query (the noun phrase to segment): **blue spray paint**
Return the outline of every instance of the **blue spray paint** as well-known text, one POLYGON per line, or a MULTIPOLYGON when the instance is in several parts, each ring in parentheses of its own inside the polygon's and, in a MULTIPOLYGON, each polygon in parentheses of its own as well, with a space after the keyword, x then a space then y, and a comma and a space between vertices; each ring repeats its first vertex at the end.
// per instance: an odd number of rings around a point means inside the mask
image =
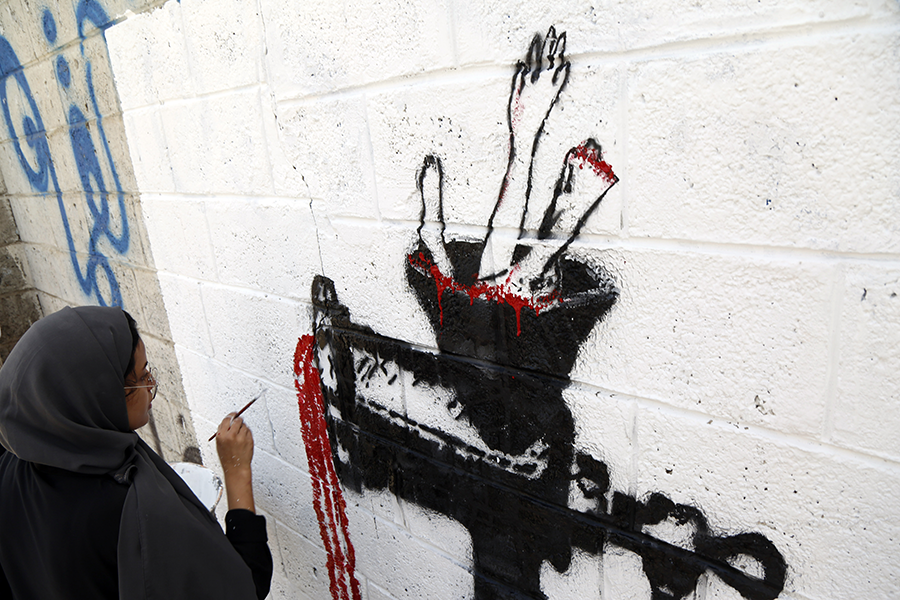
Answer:
MULTIPOLYGON (((103 249, 110 248, 121 256, 128 252, 130 239, 124 194, 103 125, 103 118, 96 98, 92 75, 92 64, 85 54, 85 27, 90 24, 102 31, 112 23, 102 6, 94 0, 81 0, 76 7, 76 19, 80 40, 80 51, 84 61, 85 84, 93 114, 87 117, 72 98, 73 74, 68 62, 61 53, 54 60, 56 76, 63 96, 69 104, 66 114, 70 143, 86 204, 92 221, 87 246, 87 260, 82 268, 51 154, 43 121, 18 57, 7 39, 0 35, 0 100, 6 125, 21 167, 32 187, 44 195, 55 193, 76 278, 83 292, 101 305, 123 305, 118 282, 103 249), (9 107, 7 82, 13 79, 27 104, 18 129, 9 107), (116 207, 116 217, 111 210, 110 202, 116 207), (23 150, 23 139, 30 151, 23 150), (101 285, 104 278, 108 286, 101 285)), ((57 40, 57 26, 51 10, 45 9, 41 16, 41 24, 46 40, 53 46, 57 40)))

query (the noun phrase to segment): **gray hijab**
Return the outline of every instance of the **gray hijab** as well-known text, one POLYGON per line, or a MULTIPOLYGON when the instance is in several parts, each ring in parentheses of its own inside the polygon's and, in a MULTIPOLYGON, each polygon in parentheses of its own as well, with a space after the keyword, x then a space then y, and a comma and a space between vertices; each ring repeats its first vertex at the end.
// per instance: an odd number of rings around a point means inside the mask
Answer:
POLYGON ((124 389, 125 372, 132 353, 132 337, 123 310, 116 308, 84 307, 66 308, 35 323, 19 341, 0 370, 0 445, 20 459, 88 475, 108 474, 129 488, 122 511, 118 544, 119 600, 228 598, 251 599, 256 597, 251 572, 221 531, 221 527, 176 473, 129 428, 124 389))

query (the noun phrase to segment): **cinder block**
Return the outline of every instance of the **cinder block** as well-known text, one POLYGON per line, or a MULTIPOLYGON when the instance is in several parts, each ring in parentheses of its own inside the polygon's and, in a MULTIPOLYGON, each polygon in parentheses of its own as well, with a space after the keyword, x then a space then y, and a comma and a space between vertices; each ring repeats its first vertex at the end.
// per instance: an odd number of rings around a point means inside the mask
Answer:
MULTIPOLYGON (((103 4, 103 8, 110 22, 125 15, 127 11, 131 11, 138 12, 142 10, 146 10, 148 6, 154 4, 157 0, 138 0, 136 3, 131 0, 104 0, 103 4)), ((85 25, 85 35, 99 35, 101 32, 97 30, 90 24, 85 25)))
MULTIPOLYGON (((510 80, 504 78, 455 75, 451 80, 445 77, 438 82, 429 81, 420 85, 406 85, 368 96, 368 109, 379 212, 382 217, 404 220, 418 224, 423 203, 417 189, 417 175, 426 156, 435 155, 442 161, 444 175, 443 184, 444 216, 448 222, 485 226, 498 195, 506 165, 509 136, 506 121, 510 80)), ((437 184, 437 177, 427 180, 437 184)), ((532 142, 527 141, 528 153, 532 142)))
MULTIPOLYGON (((261 15, 257 3, 247 3, 234 0, 223 1, 203 0, 185 0, 181 5, 184 24, 184 39, 190 62, 190 72, 198 94, 203 94, 255 84, 261 80, 265 50, 261 15)), ((164 63, 157 63, 157 68, 164 69, 164 63)))
POLYGON ((301 178, 303 187, 295 192, 279 189, 279 193, 293 196, 310 197, 323 201, 329 215, 343 215, 374 219, 378 214, 365 101, 364 95, 354 94, 333 98, 320 98, 297 104, 275 104, 279 140, 284 158, 301 178))
POLYGON ((361 514, 367 514, 374 518, 379 518, 400 527, 406 527, 405 513, 400 501, 394 494, 387 490, 365 490, 361 493, 342 487, 345 503, 361 514))
MULTIPOLYGON (((84 113, 105 118, 120 113, 119 99, 113 74, 106 40, 103 35, 89 35, 76 47, 81 59, 70 65, 72 80, 72 89, 79 90, 75 93, 87 93, 82 98, 89 99, 89 109, 84 113), (86 68, 87 61, 91 66, 90 81, 87 77, 87 72, 80 73, 78 67, 82 65, 86 68)), ((84 110, 84 103, 80 106, 84 110)))
POLYGON ((114 114, 105 117, 98 124, 96 139, 100 140, 99 130, 101 125, 107 144, 97 143, 96 147, 98 154, 102 153, 100 163, 105 170, 104 175, 107 179, 107 189, 111 192, 118 191, 138 193, 138 189, 131 161, 123 118, 121 114, 114 114), (115 168, 115 173, 112 172, 107 152, 111 155, 115 168))
POLYGON ((159 110, 159 116, 167 146, 168 160, 171 167, 174 190, 180 193, 193 194, 208 194, 212 192, 214 183, 213 166, 208 163, 215 163, 211 128, 209 122, 209 116, 212 111, 205 99, 167 104, 159 110))
POLYGON ((622 491, 630 489, 636 476, 634 469, 634 420, 636 405, 633 399, 625 398, 576 383, 571 385, 564 393, 566 403, 572 413, 575 425, 575 450, 607 465, 610 482, 610 489, 622 491))
POLYGON ((159 385, 158 397, 162 397, 166 403, 172 429, 169 436, 163 440, 178 451, 178 460, 184 460, 184 453, 189 447, 199 448, 197 436, 194 430, 192 417, 185 394, 180 368, 175 350, 171 343, 143 333, 142 338, 147 349, 148 360, 157 374, 159 385))
POLYGON ((607 597, 625 600, 640 600, 645 598, 652 597, 652 589, 644 572, 641 557, 633 552, 607 545, 605 551, 602 562, 603 566, 603 595, 607 597))
MULTIPOLYGON (((37 247, 27 243, 25 254, 28 259, 28 271, 31 275, 31 281, 35 288, 65 300, 68 304, 75 305, 96 304, 96 297, 92 295, 86 295, 79 284, 69 252, 56 250, 49 247, 37 247)), ((75 256, 83 273, 88 258, 86 254, 79 254, 75 256)))
MULTIPOLYGON (((553 566, 547 561, 542 564, 541 573, 541 588, 548 598, 577 598, 585 600, 599 600, 608 596, 602 593, 602 588, 604 569, 604 563, 602 558, 585 552, 576 548, 573 553, 572 561, 568 569, 562 573, 557 572, 553 566)), ((620 596, 609 596, 618 598, 620 596)))
POLYGON ((163 108, 160 113, 168 146, 176 188, 180 192, 201 194, 216 193, 259 195, 271 195, 273 190, 271 171, 265 148, 266 140, 257 88, 252 88, 226 94, 174 104, 163 108))
POLYGON ((326 228, 321 219, 317 219, 324 274, 334 281, 339 301, 349 308, 353 322, 366 325, 383 335, 435 348, 433 331, 406 281, 405 271, 408 254, 417 238, 413 228, 395 227, 383 222, 379 228, 360 221, 331 221, 326 228))
POLYGON ((376 10, 346 10, 340 5, 319 3, 289 6, 282 3, 267 0, 260 3, 266 25, 267 71, 271 80, 276 81, 275 90, 277 97, 310 95, 387 79, 450 67, 454 61, 446 0, 428 0, 418 5, 397 0, 380 4, 376 10))
POLYGON ((0 295, 14 293, 28 288, 25 278, 25 272, 23 268, 24 256, 17 256, 22 249, 17 249, 18 244, 0 247, 0 295))
POLYGON ((276 196, 293 198, 298 201, 308 201, 310 193, 309 187, 305 181, 303 175, 290 160, 286 152, 288 145, 294 145, 297 140, 287 138, 282 135, 283 125, 279 120, 279 115, 277 105, 270 87, 265 83, 260 86, 260 96, 262 123, 266 137, 266 149, 271 167, 274 189, 276 196))
POLYGON ((180 435, 186 436, 196 446, 196 438, 193 432, 193 427, 189 411, 189 406, 185 391, 178 358, 174 344, 170 341, 158 338, 142 329, 139 329, 148 349, 148 356, 152 355, 151 365, 159 372, 160 386, 159 393, 165 392, 166 398, 173 408, 178 410, 184 419, 179 419, 178 414, 174 416, 181 431, 180 435))
POLYGON ((355 549, 357 570, 370 581, 397 598, 458 598, 469 597, 473 588, 472 575, 466 569, 395 525, 372 516, 351 506, 348 510, 351 540, 355 549))
POLYGON ((267 597, 270 600, 316 600, 303 593, 298 591, 293 587, 293 583, 285 576, 276 574, 272 578, 270 591, 267 597))
POLYGON ((785 2, 764 1, 746 5, 719 5, 700 7, 685 0, 674 0, 651 6, 630 4, 623 5, 620 35, 626 48, 652 46, 667 43, 728 36, 756 31, 762 32, 777 27, 826 25, 847 20, 896 14, 896 9, 888 3, 878 0, 855 3, 848 3, 832 0, 812 4, 796 0, 785 2))
POLYGON ((444 515, 422 508, 415 504, 408 502, 401 502, 403 521, 397 524, 401 526, 415 538, 425 541, 458 565, 473 565, 472 540, 468 530, 458 522, 444 515))
MULTIPOLYGON (((136 285, 133 267, 115 257, 107 257, 111 269, 122 299, 123 308, 133 315, 137 322, 141 324, 145 322, 143 314, 141 298, 141 291, 136 285)), ((97 279, 101 284, 104 298, 112 298, 107 276, 102 268, 97 268, 97 279)))
MULTIPOLYGON (((84 193, 71 192, 62 194, 61 206, 57 195, 47 195, 45 199, 48 216, 52 215, 52 204, 56 205, 56 218, 51 222, 55 223, 56 243, 59 249, 68 252, 72 247, 78 252, 87 252, 89 244, 93 220, 84 193)), ((116 231, 116 235, 121 235, 121 227, 116 231)))
POLYGON ((157 275, 160 288, 160 296, 164 300, 166 316, 172 331, 172 338, 175 343, 188 349, 208 356, 212 354, 212 347, 203 310, 202 298, 200 293, 199 282, 159 271, 157 275))
POLYGON ((38 293, 38 298, 40 305, 41 313, 44 317, 54 313, 71 304, 56 296, 40 291, 38 293))
POLYGON ((124 111, 165 101, 193 96, 195 83, 191 73, 182 20, 182 4, 177 2, 167 2, 153 11, 130 17, 110 28, 105 33, 109 51, 111 66, 115 76, 116 88, 124 111))
POLYGON ((205 202, 189 198, 144 194, 141 198, 141 209, 152 249, 154 264, 158 270, 202 280, 216 280, 216 266, 206 218, 207 206, 205 202))
POLYGON ((285 575, 284 570, 277 530, 278 526, 276 517, 257 507, 256 513, 265 517, 269 548, 272 555, 273 563, 273 585, 275 578, 279 578, 284 579, 285 575))
POLYGON ((529 7, 529 19, 515 19, 510 16, 522 13, 522 4, 514 0, 499 2, 453 2, 452 6, 456 49, 460 65, 488 62, 503 64, 522 59, 534 34, 545 34, 550 25, 554 25, 558 32, 568 32, 567 51, 570 56, 588 53, 607 53, 677 42, 687 42, 756 31, 763 32, 771 28, 834 23, 855 18, 888 17, 896 14, 896 5, 879 0, 849 4, 835 0, 811 4, 800 1, 778 2, 767 0, 750 4, 699 5, 685 0, 675 0, 654 4, 618 3, 590 6, 550 3, 529 7))
POLYGON ((366 590, 368 600, 396 600, 391 596, 386 592, 386 591, 379 587, 375 584, 371 582, 367 582, 366 590))
MULTIPOLYGON (((264 510, 271 514, 278 515, 279 522, 321 548, 319 524, 313 506, 313 491, 309 474, 297 469, 266 452, 254 453, 253 467, 254 473, 254 491, 256 503, 264 510)), ((282 557, 285 562, 286 571, 290 574, 289 557, 285 555, 285 548, 282 544, 282 557)), ((279 542, 286 544, 282 534, 283 529, 278 527, 279 542)))
POLYGON ((265 383, 208 358, 185 351, 179 353, 181 370, 191 412, 195 417, 202 418, 212 426, 211 431, 198 431, 198 441, 204 444, 208 443, 214 453, 215 441, 207 442, 208 438, 215 432, 223 419, 229 414, 237 411, 258 395, 259 400, 243 414, 242 418, 253 433, 256 449, 262 452, 272 452, 272 438, 264 391, 266 387, 265 383))
MULTIPOLYGON (((8 195, 33 195, 36 193, 29 181, 18 156, 16 149, 16 143, 12 140, 8 140, 0 143, 0 159, 5 166, 3 173, 4 182, 6 186, 8 195)), ((35 171, 40 170, 31 155, 25 158, 35 171)), ((0 128, 6 138, 6 128, 0 128)))
POLYGON ((172 340, 172 335, 161 289, 156 271, 134 267, 132 271, 144 320, 143 325, 147 332, 158 337, 168 340, 172 340))
POLYGON ((309 540, 279 522, 278 527, 278 534, 289 593, 288 598, 305 597, 316 599, 331 597, 330 588, 329 574, 326 562, 327 557, 319 539, 309 540))
POLYGON ((274 386, 270 386, 265 393, 271 426, 273 442, 273 452, 282 460, 301 470, 308 472, 309 468, 301 427, 297 395, 295 390, 274 386))
POLYGON ((309 324, 304 305, 299 305, 259 293, 219 286, 203 285, 201 291, 215 357, 230 366, 284 387, 293 386, 293 355, 296 347, 298 331, 309 331, 309 324))
POLYGON ((29 329, 31 325, 42 317, 36 291, 31 290, 24 290, 11 294, 4 294, 0 299, 0 328, 0 361, 4 360, 22 335, 29 329))
MULTIPOLYGON (((101 121, 95 120, 88 121, 80 133, 77 145, 73 142, 70 129, 61 128, 51 132, 48 138, 49 148, 55 171, 57 184, 64 193, 79 192, 89 189, 98 197, 100 188, 105 189, 109 193, 111 202, 117 201, 117 195, 120 190, 125 193, 137 189, 128 153, 124 126, 120 116, 114 116, 101 121), (102 182, 98 182, 94 173, 99 169, 102 182), (80 169, 76 157, 81 157, 83 162, 80 169), (82 171, 87 179, 87 184, 82 179, 82 171), (90 139, 86 144, 80 141, 85 138, 90 139)), ((56 186, 50 178, 48 185, 48 191, 55 194, 56 186)))
MULTIPOLYGON (((60 83, 57 74, 55 55, 51 54, 33 63, 23 70, 30 89, 32 96, 37 104, 41 120, 46 131, 52 131, 59 127, 66 126, 66 112, 63 107, 61 97, 60 83)), ((14 78, 10 78, 7 83, 8 94, 18 87, 14 78)), ((21 122, 15 124, 21 127, 21 122)), ((29 110, 23 114, 30 114, 29 110)), ((24 90, 19 90, 20 94, 24 90)))
MULTIPOLYGON (((58 2, 49 7, 33 0, 23 0, 35 7, 37 16, 34 22, 34 41, 39 47, 35 49, 39 53, 40 44, 50 52, 79 38, 76 20, 76 2, 67 0, 62 2, 58 2), (52 17, 52 24, 48 27, 52 32, 55 28, 56 36, 55 42, 50 42, 45 32, 45 26, 43 13, 45 8, 49 8, 49 12, 52 17)), ((108 5, 109 1, 103 4, 108 5)))
POLYGON ((847 597, 894 597, 900 590, 897 555, 893 550, 900 528, 886 510, 900 491, 900 478, 892 466, 816 445, 799 444, 794 441, 760 435, 739 426, 649 407, 638 414, 638 443, 640 448, 638 493, 661 492, 674 501, 698 507, 704 513, 714 534, 724 536, 756 531, 770 540, 784 557, 789 571, 784 595, 808 598, 847 597))
POLYGON ((900 164, 900 108, 893 100, 900 91, 897 62, 893 58, 900 38, 893 34, 819 37, 747 48, 743 51, 651 60, 636 64, 629 79, 628 144, 629 233, 633 236, 683 239, 862 252, 896 252, 900 247, 897 231, 896 173, 900 164), (697 90, 703 89, 703 102, 698 101, 697 90))
POLYGON ((896 459, 900 458, 900 443, 896 434, 900 425, 900 351, 897 342, 900 338, 900 269, 895 265, 854 265, 846 267, 842 305, 837 384, 837 397, 831 412, 830 439, 840 445, 896 459))
POLYGON ((126 194, 124 199, 129 228, 129 246, 127 257, 130 263, 137 267, 146 267, 155 271, 155 266, 140 201, 140 197, 136 195, 126 194))
POLYGON ((293 297, 309 301, 309 286, 313 276, 321 270, 315 220, 307 203, 288 200, 229 198, 207 204, 207 215, 219 279, 223 283, 269 292, 285 297, 293 297))
POLYGON ((585 343, 570 376, 575 380, 590 382, 608 390, 657 399, 669 404, 743 423, 753 423, 791 433, 818 435, 823 425, 827 381, 832 287, 836 271, 826 262, 795 261, 697 253, 672 253, 655 250, 601 251, 585 249, 586 259, 611 271, 620 294, 617 302, 585 343))
POLYGON ((15 195, 9 197, 10 206, 15 219, 14 224, 14 233, 17 231, 21 241, 48 245, 56 247, 65 247, 64 236, 60 214, 55 196, 23 196, 15 195))
MULTIPOLYGON (((206 406, 206 411, 210 411, 209 405, 216 400, 211 391, 215 384, 213 377, 214 362, 209 357, 201 355, 176 344, 174 350, 182 380, 182 385, 188 406, 191 411, 198 442, 204 442, 216 431, 220 421, 219 414, 227 414, 227 409, 224 413, 220 412, 225 409, 224 405, 218 406, 214 416, 215 420, 209 415, 200 413, 194 409, 194 400, 206 406)), ((200 443, 200 449, 203 455, 205 465, 208 457, 215 457, 215 445, 200 443)))
POLYGON ((9 244, 13 244, 20 241, 20 236, 17 231, 17 227, 15 217, 8 197, 2 196, 0 199, 0 246, 5 246, 9 244))
POLYGON ((456 51, 459 65, 491 63, 507 66, 523 60, 535 34, 545 36, 550 26, 555 26, 557 33, 567 32, 566 54, 570 56, 596 51, 609 53, 621 49, 624 43, 621 33, 622 23, 621 18, 628 10, 626 3, 607 4, 602 7, 560 3, 545 3, 528 7, 528 19, 512 17, 522 14, 525 7, 517 0, 504 0, 498 4, 486 1, 470 2, 453 1, 452 5, 456 51))
MULTIPOLYGON (((83 192, 84 188, 80 176, 76 161, 69 129, 64 126, 48 132, 47 137, 48 148, 53 166, 46 185, 48 194, 55 194, 58 189, 64 193, 83 192)), ((33 171, 38 166, 38 162, 34 160, 30 153, 24 153, 33 171)), ((38 189, 32 188, 30 193, 39 193, 38 189)))
POLYGON ((124 123, 137 187, 143 193, 162 193, 175 191, 173 171, 161 118, 157 108, 151 107, 146 109, 129 111, 124 114, 124 123))
POLYGON ((16 53, 21 64, 26 64, 47 52, 46 40, 41 27, 41 7, 29 0, 17 0, 5 3, 0 10, 0 32, 9 42, 16 53))

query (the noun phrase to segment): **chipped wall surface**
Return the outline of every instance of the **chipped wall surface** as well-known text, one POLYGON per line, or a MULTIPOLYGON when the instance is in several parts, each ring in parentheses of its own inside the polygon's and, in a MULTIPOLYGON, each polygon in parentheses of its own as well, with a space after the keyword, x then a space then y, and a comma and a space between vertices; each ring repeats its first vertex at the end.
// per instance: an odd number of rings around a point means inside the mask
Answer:
POLYGON ((900 397, 900 11, 894 1, 836 1, 538 3, 419 0, 360 3, 188 0, 155 3, 91 0, 53 8, 54 43, 41 6, 11 0, 0 4, 7 127, 0 160, 27 272, 45 312, 65 303, 118 303, 143 317, 152 362, 164 362, 170 403, 154 409, 160 436, 173 449, 198 445, 205 463, 216 468, 214 445, 205 442, 224 415, 260 395, 245 417, 254 431, 256 504, 266 515, 276 565, 272 598, 642 598, 788 598, 808 600, 899 597, 900 397))

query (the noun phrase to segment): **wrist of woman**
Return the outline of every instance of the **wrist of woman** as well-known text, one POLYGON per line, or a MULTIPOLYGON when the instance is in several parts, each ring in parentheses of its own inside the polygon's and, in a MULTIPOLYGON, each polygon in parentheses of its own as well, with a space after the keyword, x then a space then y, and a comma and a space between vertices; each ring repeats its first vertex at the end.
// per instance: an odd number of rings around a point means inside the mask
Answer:
POLYGON ((227 500, 229 510, 238 509, 246 509, 255 513, 255 506, 253 497, 252 482, 252 474, 249 467, 243 467, 225 471, 224 476, 224 481, 227 500))

